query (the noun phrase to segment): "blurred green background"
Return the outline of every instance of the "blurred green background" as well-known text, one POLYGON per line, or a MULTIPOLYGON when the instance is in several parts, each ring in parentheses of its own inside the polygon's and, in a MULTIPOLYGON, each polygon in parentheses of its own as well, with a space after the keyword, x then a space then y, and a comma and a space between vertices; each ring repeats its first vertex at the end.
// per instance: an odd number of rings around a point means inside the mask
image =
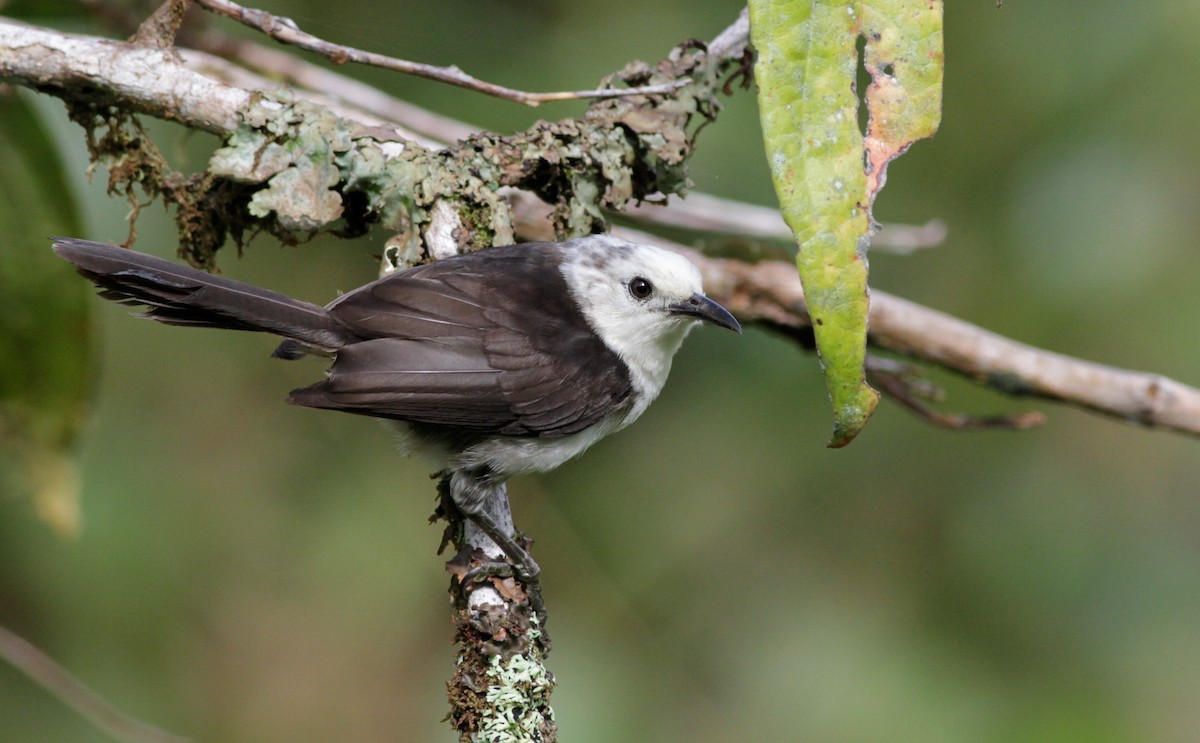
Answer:
MULTIPOLYGON (((980 413, 1045 409, 1048 424, 1032 432, 953 433, 932 429, 888 402, 847 450, 825 450, 831 420, 815 357, 753 328, 744 335, 697 331, 680 354, 664 396, 637 425, 554 473, 511 482, 518 524, 536 538, 551 614, 556 711, 563 741, 1179 742, 1200 740, 1200 442, 1037 402, 1004 400, 943 374, 952 407, 980 413)), ((200 741, 450 741, 443 688, 453 661, 438 527, 427 525, 434 493, 423 467, 397 458, 376 422, 286 406, 286 391, 320 377, 319 362, 276 363, 268 337, 162 327, 95 300, 99 389, 82 445, 84 531, 75 541, 58 538, 18 498, 0 500, 0 622, 35 642, 124 711, 200 741)), ((1084 4, 952 0, 946 9, 946 95, 942 132, 894 163, 876 217, 907 223, 941 217, 951 231, 945 246, 908 257, 874 256, 871 283, 1026 342, 1090 359, 1200 383, 1200 198, 1198 1, 1101 1, 1084 4)), ((634 58, 656 60, 683 38, 710 38, 736 17, 734 0, 337 3, 309 0, 268 6, 331 39, 424 62, 459 65, 489 80, 533 90, 583 88, 634 58)), ((230 250, 221 262, 225 274, 322 302, 373 277, 380 236, 352 243, 323 240, 292 250, 260 238, 239 261, 230 250)), ((764 204, 773 202, 751 95, 740 91, 702 136, 692 171, 696 189, 764 204)), ((344 70, 432 109, 502 132, 580 112, 579 104, 532 109, 372 70, 344 70)), ((98 741, 104 736, 10 668, 0 663, 0 741, 98 741)), ((127 205, 87 182, 81 137, 54 100, 41 100, 92 239, 122 241, 127 205)), ((177 167, 201 167, 213 140, 157 124, 150 128, 177 167)), ((138 249, 173 256, 171 221, 155 206, 139 222, 138 249)), ((2 238, 30 251, 49 250, 42 229, 6 223, 2 238)), ((68 3, 51 23, 87 32, 103 28, 68 3)))

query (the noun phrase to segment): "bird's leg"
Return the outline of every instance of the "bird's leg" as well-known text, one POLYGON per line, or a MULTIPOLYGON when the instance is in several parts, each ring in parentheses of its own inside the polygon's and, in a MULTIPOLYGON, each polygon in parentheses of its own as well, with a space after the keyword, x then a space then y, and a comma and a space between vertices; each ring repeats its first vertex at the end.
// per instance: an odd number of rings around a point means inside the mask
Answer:
POLYGON ((546 612, 540 588, 540 567, 528 552, 512 536, 514 529, 506 497, 505 483, 490 482, 485 475, 459 470, 449 474, 448 480, 450 496, 458 510, 507 557, 511 564, 483 565, 467 577, 467 581, 483 575, 498 575, 500 570, 511 569, 523 585, 532 608, 543 626, 546 620, 546 612))

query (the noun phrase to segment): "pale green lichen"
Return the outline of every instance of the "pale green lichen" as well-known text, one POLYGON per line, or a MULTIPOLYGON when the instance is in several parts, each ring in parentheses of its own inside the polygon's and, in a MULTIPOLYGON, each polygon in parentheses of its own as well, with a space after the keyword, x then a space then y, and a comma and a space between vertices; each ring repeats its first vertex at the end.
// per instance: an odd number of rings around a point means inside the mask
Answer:
POLYGON ((490 708, 480 723, 478 739, 482 743, 515 743, 538 742, 544 740, 543 731, 553 719, 553 710, 543 702, 552 685, 543 667, 521 655, 514 655, 505 664, 495 655, 488 673, 496 682, 488 687, 485 697, 490 708))
POLYGON ((486 674, 491 681, 485 693, 487 708, 480 722, 476 739, 481 743, 540 743, 545 739, 545 731, 555 729, 554 712, 549 705, 549 699, 554 683, 552 675, 546 670, 541 652, 537 648, 536 640, 540 632, 531 627, 529 650, 525 653, 516 653, 505 659, 498 655, 492 656, 486 674))
POLYGON ((336 156, 352 149, 353 144, 348 123, 343 119, 313 104, 301 101, 285 105, 279 100, 263 98, 252 105, 245 117, 246 124, 212 155, 209 166, 210 172, 237 182, 267 184, 251 196, 248 209, 252 216, 265 219, 273 216, 284 229, 303 232, 315 231, 341 218, 344 211, 341 195, 334 189, 342 179, 336 156))
POLYGON ((524 189, 552 206, 551 225, 559 240, 606 230, 605 210, 621 210, 631 201, 663 198, 687 189, 686 165, 699 118, 712 119, 719 106, 715 98, 728 67, 742 64, 738 59, 709 59, 701 47, 685 43, 656 66, 633 63, 609 82, 633 86, 688 81, 669 96, 633 96, 594 101, 582 118, 537 122, 524 131, 508 135, 483 132, 436 151, 405 140, 385 126, 366 126, 282 91, 257 93, 242 115, 241 125, 211 157, 206 179, 179 191, 190 216, 216 204, 220 220, 188 219, 186 230, 181 227, 181 248, 195 264, 213 265, 213 253, 228 236, 265 231, 288 243, 328 230, 343 236, 362 235, 376 223, 393 234, 387 243, 407 261, 428 259, 421 236, 436 204, 451 204, 461 225, 452 235, 460 252, 516 241, 512 208, 498 193, 502 188, 524 189))

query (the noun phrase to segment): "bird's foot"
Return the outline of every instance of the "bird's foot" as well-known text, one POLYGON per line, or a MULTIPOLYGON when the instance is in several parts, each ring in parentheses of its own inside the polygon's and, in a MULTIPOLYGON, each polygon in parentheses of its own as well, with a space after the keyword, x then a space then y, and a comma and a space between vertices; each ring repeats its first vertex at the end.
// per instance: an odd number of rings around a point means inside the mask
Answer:
MULTIPOLYGON (((465 588, 497 578, 513 578, 523 590, 525 600, 543 628, 548 620, 540 582, 541 568, 515 536, 503 483, 493 484, 469 472, 443 473, 439 489, 443 496, 442 510, 446 510, 446 495, 457 512, 487 539, 482 542, 470 536, 471 528, 462 535, 466 548, 472 551, 471 566, 460 577, 460 585, 465 588), (497 547, 508 562, 495 559, 497 547), (480 553, 491 556, 478 559, 480 553), (484 545, 488 539, 492 545, 484 545)), ((495 586, 506 600, 513 600, 516 596, 506 595, 500 586, 495 586)))

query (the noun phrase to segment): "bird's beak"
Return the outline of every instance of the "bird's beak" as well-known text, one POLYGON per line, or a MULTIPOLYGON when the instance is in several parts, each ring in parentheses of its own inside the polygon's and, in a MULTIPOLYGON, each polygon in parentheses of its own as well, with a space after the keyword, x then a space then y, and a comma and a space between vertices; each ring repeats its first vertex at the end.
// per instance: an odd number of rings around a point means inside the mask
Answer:
POLYGON ((709 322, 734 331, 740 334, 742 332, 740 324, 726 309, 716 302, 700 294, 693 294, 689 299, 669 305, 668 309, 671 314, 686 316, 709 322))

